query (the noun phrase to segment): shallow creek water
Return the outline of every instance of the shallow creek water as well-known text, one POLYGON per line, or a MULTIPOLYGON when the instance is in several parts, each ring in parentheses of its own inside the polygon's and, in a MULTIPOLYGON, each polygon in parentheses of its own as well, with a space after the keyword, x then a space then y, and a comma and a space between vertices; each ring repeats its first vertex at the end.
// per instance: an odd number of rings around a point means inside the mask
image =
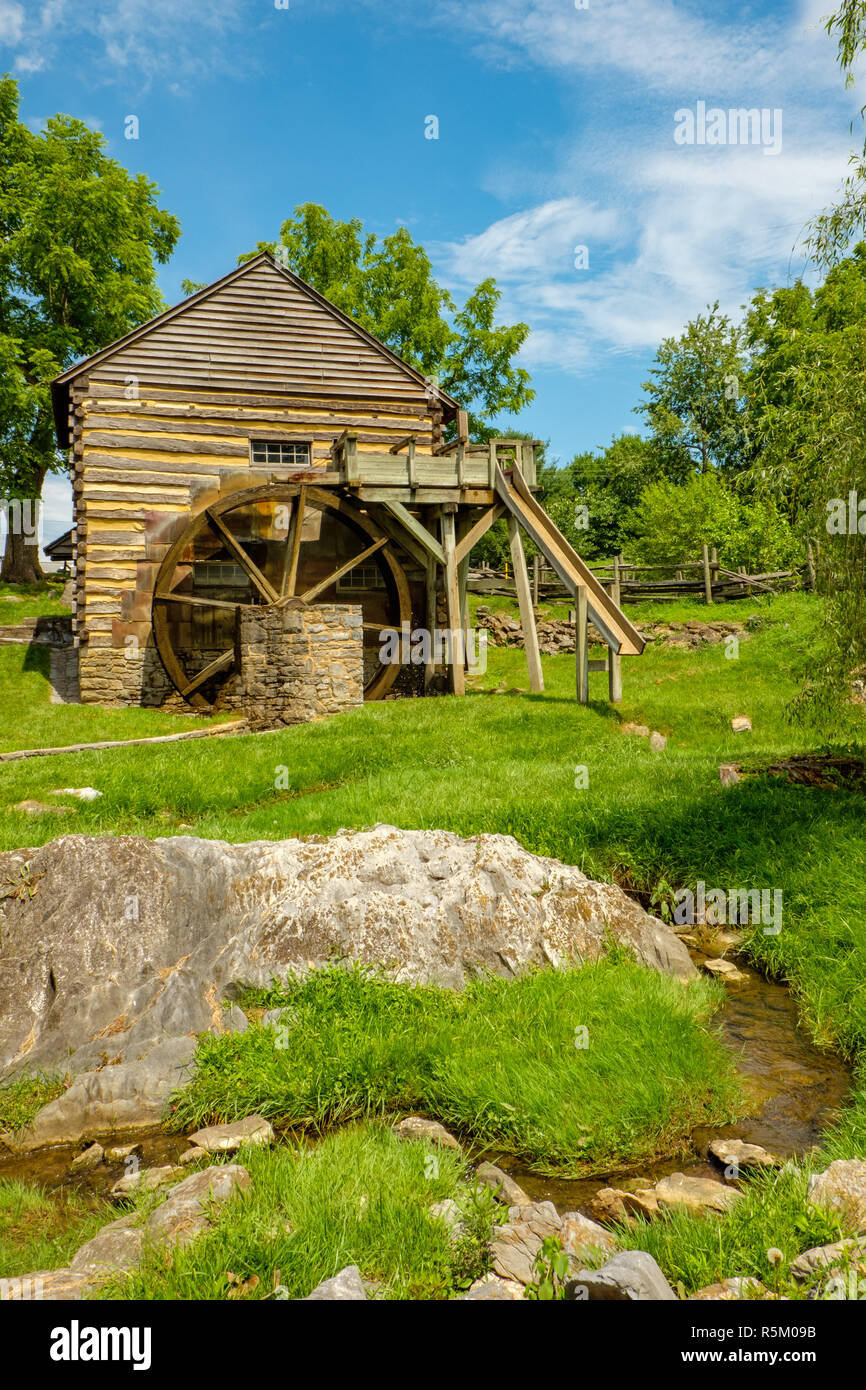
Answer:
MULTIPOLYGON (((535 1200, 552 1200, 561 1211, 581 1208, 601 1187, 629 1185, 635 1179, 647 1179, 646 1186, 671 1172, 720 1177, 706 1157, 706 1146, 713 1137, 735 1137, 761 1145, 785 1157, 803 1154, 820 1142, 821 1134, 843 1106, 851 1084, 851 1073, 841 1058, 815 1049, 797 1025, 795 1003, 786 987, 768 982, 745 964, 737 963, 744 976, 743 982, 726 983, 727 1000, 715 1021, 725 1043, 734 1052, 752 1112, 731 1125, 717 1129, 702 1128, 693 1132, 689 1151, 657 1163, 576 1180, 541 1177, 522 1168, 519 1162, 490 1152, 484 1156, 499 1162, 535 1200)), ((87 1174, 69 1176, 69 1166, 75 1150, 64 1146, 27 1155, 0 1155, 0 1178, 19 1177, 51 1190, 65 1185, 85 1194, 104 1196, 122 1174, 122 1165, 103 1166, 87 1174)), ((145 1167, 172 1163, 188 1145, 185 1137, 157 1129, 114 1136, 106 1144, 140 1143, 145 1167)))

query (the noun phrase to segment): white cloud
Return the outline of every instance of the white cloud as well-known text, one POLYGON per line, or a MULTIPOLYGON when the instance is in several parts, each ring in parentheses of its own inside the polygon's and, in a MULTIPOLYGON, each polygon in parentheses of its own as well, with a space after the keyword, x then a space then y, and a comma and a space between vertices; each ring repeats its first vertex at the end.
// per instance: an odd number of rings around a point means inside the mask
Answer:
POLYGON ((622 207, 589 207, 578 198, 554 200, 497 221, 473 237, 437 248, 437 259, 449 281, 463 291, 484 274, 494 274, 503 290, 501 318, 528 321, 533 330, 523 353, 527 365, 579 372, 611 352, 650 352, 715 299, 734 318, 757 285, 783 282, 803 269, 802 255, 796 250, 809 217, 832 196, 845 169, 845 152, 822 149, 765 159, 759 150, 687 148, 636 161, 624 157, 618 169, 617 198, 622 207), (571 236, 578 226, 589 249, 589 270, 576 269, 570 256, 571 236))
POLYGON ((24 30, 25 16, 23 6, 15 0, 0 0, 0 44, 16 45, 20 42, 24 30))

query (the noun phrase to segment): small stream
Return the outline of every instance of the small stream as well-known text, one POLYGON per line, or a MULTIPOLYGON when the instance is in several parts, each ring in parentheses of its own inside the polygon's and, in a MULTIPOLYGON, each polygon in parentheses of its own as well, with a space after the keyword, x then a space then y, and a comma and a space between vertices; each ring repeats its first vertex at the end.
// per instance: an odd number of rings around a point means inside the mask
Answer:
MULTIPOLYGON (((552 1200, 560 1211, 580 1209, 603 1187, 648 1186, 675 1170, 696 1176, 721 1176, 706 1156, 707 1143, 714 1137, 733 1137, 761 1145, 784 1157, 803 1154, 820 1143, 822 1132, 836 1118, 849 1093, 853 1077, 847 1065, 835 1055, 817 1050, 798 1027, 794 1000, 786 987, 766 981, 758 972, 738 961, 743 981, 726 984, 727 1000, 715 1020, 724 1042, 733 1051, 752 1111, 733 1124, 717 1129, 701 1128, 692 1133, 690 1151, 656 1163, 576 1180, 542 1177, 525 1169, 515 1159, 492 1152, 483 1155, 501 1164, 535 1200, 552 1200)), ((54 1189, 71 1186, 84 1195, 105 1196, 123 1173, 122 1165, 104 1165, 87 1174, 69 1175, 69 1165, 76 1150, 64 1146, 25 1155, 0 1155, 0 1178, 21 1178, 54 1189)), ((169 1135, 159 1128, 113 1136, 110 1144, 139 1143, 143 1162, 147 1167, 173 1163, 189 1145, 183 1135, 169 1135)))
MULTIPOLYGON (((744 977, 741 982, 725 983, 727 998, 715 1021, 724 1043, 733 1051, 751 1112, 732 1124, 718 1128, 700 1127, 692 1133, 690 1151, 658 1162, 576 1180, 542 1177, 527 1170, 512 1158, 491 1156, 536 1200, 552 1200, 560 1211, 580 1209, 603 1187, 649 1186, 676 1170, 697 1177, 720 1177, 720 1169, 707 1158, 707 1145, 712 1138, 735 1138, 762 1146, 783 1157, 801 1156, 820 1144, 823 1131, 836 1119, 848 1096, 852 1082, 851 1070, 839 1056, 816 1049, 798 1025, 796 1003, 787 987, 767 981, 755 970, 737 959, 737 967, 744 977)), ((696 962, 704 958, 693 952, 696 962)))

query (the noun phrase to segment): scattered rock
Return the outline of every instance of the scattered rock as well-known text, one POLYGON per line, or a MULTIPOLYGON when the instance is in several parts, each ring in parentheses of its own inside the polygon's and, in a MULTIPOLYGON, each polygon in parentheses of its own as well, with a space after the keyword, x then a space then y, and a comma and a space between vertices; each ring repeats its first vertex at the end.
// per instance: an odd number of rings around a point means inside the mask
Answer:
POLYGON ((183 1152, 178 1159, 178 1164, 182 1166, 187 1166, 193 1163, 210 1157, 209 1151, 203 1148, 198 1147, 194 1147, 183 1152))
POLYGON ((160 1242, 170 1241, 176 1245, 185 1245, 209 1226, 209 1212, 214 1205, 221 1205, 237 1192, 248 1188, 251 1181, 248 1171, 242 1165, 227 1164, 211 1166, 186 1178, 171 1191, 165 1201, 150 1214, 145 1227, 147 1237, 160 1242))
POLYGON ((653 731, 650 735, 649 742, 650 749, 654 751, 664 751, 667 747, 667 737, 657 731, 653 731))
POLYGON ((809 1200, 813 1205, 837 1212, 858 1231, 866 1231, 866 1160, 834 1160, 824 1172, 812 1176, 809 1181, 808 1192, 809 1200))
POLYGON ((357 1266, 352 1265, 343 1269, 336 1276, 324 1281, 309 1294, 305 1301, 367 1301, 368 1295, 357 1266))
POLYGON ((622 724, 621 732, 625 734, 645 738, 650 738, 650 731, 649 727, 645 725, 630 722, 622 724))
POLYGON ((115 1183, 110 1191, 112 1196, 124 1196, 140 1189, 150 1190, 162 1186, 169 1185, 182 1175, 182 1169, 174 1165, 166 1165, 152 1168, 141 1168, 136 1171, 126 1175, 115 1183))
POLYGON ((721 782, 724 788, 736 784, 740 781, 738 765, 734 763, 720 764, 718 769, 721 782))
POLYGON ((728 982, 733 983, 742 981, 747 977, 733 963, 721 957, 709 957, 702 962, 702 967, 704 971, 712 975, 722 978, 728 982))
POLYGON ((821 1271, 850 1260, 855 1261, 866 1255, 866 1243, 856 1239, 844 1239, 832 1244, 812 1248, 802 1253, 791 1262, 789 1271, 793 1278, 799 1281, 808 1279, 821 1271))
POLYGON ((93 1143, 73 1159, 69 1167, 70 1173, 80 1173, 92 1170, 101 1165, 105 1157, 105 1152, 99 1143, 93 1143))
POLYGON ((653 1191, 660 1205, 664 1207, 684 1207, 690 1211, 701 1213, 708 1211, 724 1212, 730 1209, 743 1195, 738 1190, 713 1180, 688 1176, 682 1173, 674 1173, 658 1181, 653 1191))
POLYGON ((752 731, 752 725, 750 719, 746 716, 737 716, 731 719, 731 730, 736 733, 752 731))
POLYGON ((70 1263, 71 1270, 76 1273, 105 1274, 115 1271, 126 1271, 135 1268, 140 1261, 144 1240, 144 1228, 136 1223, 136 1215, 127 1215, 106 1225, 89 1241, 78 1250, 70 1263))
POLYGON ((204 1151, 208 1154, 236 1152, 244 1143, 260 1146, 271 1146, 275 1141, 274 1132, 269 1122, 260 1115, 253 1115, 238 1121, 204 1128, 189 1136, 189 1142, 195 1147, 204 1151))
POLYGON ((544 1239, 561 1234, 561 1222, 553 1202, 542 1202, 519 1208, 518 1220, 495 1229, 491 1249, 494 1272, 502 1278, 526 1285, 536 1280, 535 1260, 544 1239))
POLYGON ((708 1146, 708 1153, 723 1167, 735 1167, 738 1171, 758 1168, 780 1168, 783 1160, 762 1147, 736 1139, 713 1139, 708 1146))
POLYGON ((652 1190, 648 1188, 634 1192, 607 1187, 598 1190, 588 1204, 592 1216, 597 1220, 611 1224, 629 1220, 632 1215, 652 1216, 658 1213, 658 1202, 652 1190))
POLYGON ((566 1297, 573 1301, 587 1300, 592 1301, 676 1301, 676 1296, 657 1263, 648 1253, 640 1251, 624 1251, 615 1255, 597 1270, 582 1269, 566 1286, 566 1297))
POLYGON ((569 1212, 562 1215, 560 1239, 564 1249, 569 1256, 582 1263, 586 1260, 588 1253, 600 1250, 611 1254, 617 1249, 617 1242, 610 1232, 600 1225, 578 1212, 569 1212))
POLYGON ((416 1116, 411 1116, 399 1121, 394 1127, 394 1132, 403 1140, 425 1140, 443 1147, 459 1150, 461 1145, 443 1126, 436 1121, 416 1116))
POLYGON ((454 1200, 449 1198, 431 1205, 430 1214, 433 1219, 443 1221, 448 1228, 451 1241, 456 1241, 462 1236, 464 1229, 459 1208, 454 1200))
POLYGON ((102 792, 92 787, 76 788, 59 788, 48 793, 53 796, 70 796, 75 798, 84 802, 91 802, 103 796, 102 792))
POLYGON ((518 1282, 489 1274, 473 1283, 468 1292, 461 1296, 462 1301, 520 1301, 526 1298, 524 1286, 518 1282))
POLYGON ((706 1287, 691 1295, 689 1301, 722 1301, 745 1300, 752 1298, 759 1298, 767 1294, 767 1290, 759 1281, 751 1277, 742 1277, 736 1276, 706 1287))
POLYGON ((73 1271, 67 1267, 59 1269, 33 1272, 0 1280, 0 1301, 34 1300, 45 1301, 62 1301, 83 1299, 93 1284, 93 1275, 82 1271, 73 1271))
POLYGON ((141 1143, 131 1143, 126 1145, 116 1146, 111 1146, 105 1150, 105 1158, 106 1162, 112 1164, 125 1162, 127 1158, 141 1155, 141 1143))
POLYGON ((504 1171, 492 1163, 484 1162, 476 1167, 476 1177, 493 1192, 498 1199, 510 1207, 523 1207, 531 1205, 531 1199, 517 1183, 504 1171))
POLYGON ((15 803, 12 809, 21 813, 32 816, 43 815, 62 815, 70 813, 74 808, 45 803, 35 799, 25 799, 18 803, 15 803))

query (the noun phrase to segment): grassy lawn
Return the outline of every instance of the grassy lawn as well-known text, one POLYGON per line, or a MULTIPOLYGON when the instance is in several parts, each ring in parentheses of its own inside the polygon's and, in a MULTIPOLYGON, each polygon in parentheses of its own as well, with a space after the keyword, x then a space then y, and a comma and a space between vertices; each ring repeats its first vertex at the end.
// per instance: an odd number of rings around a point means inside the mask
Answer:
MULTIPOLYGON (((109 709, 97 706, 53 705, 49 702, 48 672, 50 659, 48 649, 42 646, 9 645, 0 648, 0 709, 13 715, 5 718, 0 729, 0 752, 118 739, 129 739, 184 732, 196 728, 203 728, 237 717, 227 714, 213 718, 171 714, 152 709, 130 708, 109 709)), ((86 784, 51 781, 51 786, 86 784)), ((58 762, 53 758, 46 768, 54 771, 58 762)), ((5 773, 0 771, 0 781, 5 787, 5 773)))
POLYGON ((281 1030, 254 1025, 248 1033, 201 1037, 194 1080, 179 1096, 173 1122, 182 1129, 262 1113, 277 1122, 321 1132, 336 1122, 419 1111, 439 1119, 473 1147, 511 1152, 538 1171, 572 1177, 656 1158, 685 1146, 692 1128, 733 1119, 742 1103, 730 1056, 704 1025, 722 999, 721 990, 707 979, 683 984, 625 961, 610 958, 574 971, 532 973, 518 980, 484 979, 471 982, 462 993, 393 983, 360 970, 329 969, 253 998, 254 1003, 283 1009, 281 1030))
POLYGON ((17 625, 25 619, 46 615, 55 615, 68 613, 70 608, 62 602, 61 597, 65 582, 61 579, 45 581, 37 585, 19 585, 0 582, 0 626, 17 625))
POLYGON ((107 1202, 84 1198, 71 1190, 48 1193, 37 1186, 16 1179, 0 1181, 0 1278, 9 1278, 41 1270, 63 1267, 80 1246, 96 1234, 97 1230, 117 1215, 107 1202))

